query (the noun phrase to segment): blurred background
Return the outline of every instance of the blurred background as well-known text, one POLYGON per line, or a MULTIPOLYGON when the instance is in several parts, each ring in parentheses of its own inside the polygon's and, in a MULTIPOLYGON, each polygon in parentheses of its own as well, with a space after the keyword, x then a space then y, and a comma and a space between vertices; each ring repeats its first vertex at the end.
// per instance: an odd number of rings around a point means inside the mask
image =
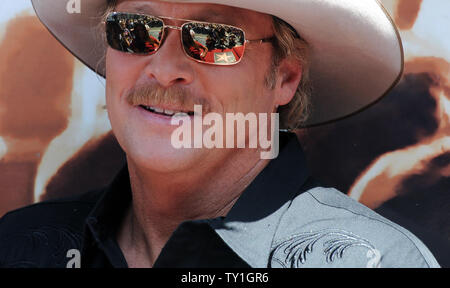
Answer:
MULTIPOLYGON (((398 26, 404 43, 405 57, 405 75, 395 89, 375 105, 359 114, 337 122, 300 131, 299 136, 306 151, 311 171, 324 185, 336 187, 362 203, 411 230, 442 256, 450 242, 450 0, 381 0, 398 26), (431 235, 433 240, 425 239, 431 235)), ((107 185, 124 164, 124 155, 111 133, 105 107, 104 80, 80 63, 57 42, 35 16, 29 0, 5 0, 0 3, 0 217, 8 211, 40 201, 78 194, 107 185)))

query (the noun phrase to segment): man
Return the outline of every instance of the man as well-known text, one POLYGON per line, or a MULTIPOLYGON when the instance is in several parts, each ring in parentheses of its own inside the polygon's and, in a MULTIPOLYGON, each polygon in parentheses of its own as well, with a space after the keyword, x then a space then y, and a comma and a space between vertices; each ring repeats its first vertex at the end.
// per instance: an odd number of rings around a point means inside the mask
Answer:
MULTIPOLYGON (((110 186, 102 191, 88 193, 76 198, 42 203, 6 214, 0 224, 0 265, 7 267, 53 267, 80 266, 75 260, 81 255, 81 267, 439 267, 438 263, 422 242, 409 232, 335 190, 321 187, 310 178, 300 145, 292 132, 282 132, 278 135, 277 122, 258 123, 259 133, 270 131, 272 144, 280 137, 280 151, 271 159, 261 157, 262 147, 220 148, 222 143, 240 132, 225 126, 227 132, 220 139, 217 129, 213 149, 200 145, 195 149, 174 147, 174 136, 180 127, 180 119, 187 123, 215 115, 217 121, 231 115, 265 115, 280 112, 280 128, 291 131, 297 127, 322 123, 348 115, 374 102, 399 79, 402 65, 401 43, 390 19, 375 0, 321 1, 233 1, 233 7, 226 1, 124 1, 110 2, 99 0, 85 1, 81 15, 64 14, 65 4, 57 4, 52 0, 33 0, 39 18, 61 42, 87 65, 106 77, 107 106, 114 134, 127 156, 127 165, 110 186), (209 62, 189 55, 189 41, 183 40, 196 30, 205 29, 216 43, 233 43, 232 38, 245 39, 245 51, 240 58, 222 54, 209 62), (120 40, 120 24, 125 19, 134 24, 161 30, 158 49, 142 51, 120 40), (95 32, 98 25, 106 34, 107 48, 95 32), (306 121, 308 106, 314 111, 306 121), (314 89, 308 105, 311 81, 314 89)), ((255 136, 249 131, 243 144, 249 144, 255 136)), ((200 125, 200 132, 204 135, 210 130, 200 125)))

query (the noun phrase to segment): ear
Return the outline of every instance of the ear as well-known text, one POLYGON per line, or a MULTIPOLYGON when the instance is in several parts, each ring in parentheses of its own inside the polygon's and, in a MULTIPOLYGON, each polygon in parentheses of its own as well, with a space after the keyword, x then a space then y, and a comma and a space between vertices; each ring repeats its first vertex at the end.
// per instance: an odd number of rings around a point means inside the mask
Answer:
POLYGON ((296 92, 302 77, 302 66, 300 62, 292 57, 289 57, 282 60, 278 68, 278 72, 276 81, 275 92, 276 97, 275 102, 276 105, 281 106, 288 104, 293 98, 296 92))

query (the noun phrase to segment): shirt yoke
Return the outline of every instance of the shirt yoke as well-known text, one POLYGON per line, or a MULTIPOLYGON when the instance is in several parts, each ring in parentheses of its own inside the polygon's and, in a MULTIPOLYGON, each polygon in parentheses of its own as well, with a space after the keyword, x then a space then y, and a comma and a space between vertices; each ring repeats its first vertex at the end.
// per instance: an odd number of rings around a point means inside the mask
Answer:
POLYGON ((305 192, 294 198, 286 212, 282 217, 272 244, 272 257, 270 261, 271 267, 381 267, 385 268, 394 267, 439 267, 438 263, 430 251, 419 239, 406 229, 390 221, 353 199, 333 188, 316 187, 305 192))

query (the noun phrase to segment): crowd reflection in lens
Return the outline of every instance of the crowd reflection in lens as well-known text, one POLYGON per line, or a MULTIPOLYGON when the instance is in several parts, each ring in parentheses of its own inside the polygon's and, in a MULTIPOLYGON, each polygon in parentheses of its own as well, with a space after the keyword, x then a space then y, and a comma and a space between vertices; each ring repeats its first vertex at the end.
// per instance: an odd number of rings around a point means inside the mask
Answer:
POLYGON ((188 23, 183 26, 183 39, 186 53, 195 59, 209 63, 224 64, 237 63, 241 57, 244 51, 244 33, 240 30, 233 27, 216 24, 188 23))

